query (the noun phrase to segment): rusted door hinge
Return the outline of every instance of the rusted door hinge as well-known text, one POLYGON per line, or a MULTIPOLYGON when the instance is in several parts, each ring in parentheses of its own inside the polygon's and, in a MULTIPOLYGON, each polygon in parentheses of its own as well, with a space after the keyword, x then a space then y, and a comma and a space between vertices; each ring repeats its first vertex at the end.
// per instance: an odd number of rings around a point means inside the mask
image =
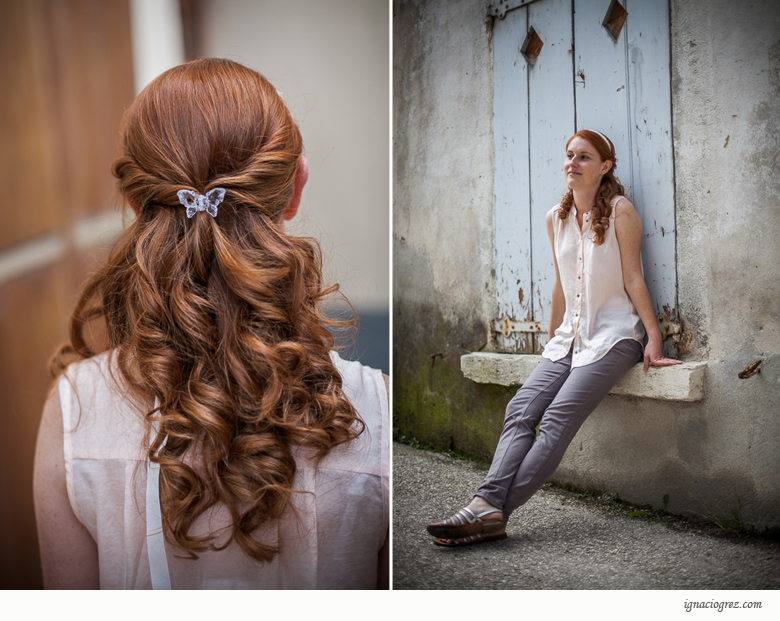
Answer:
POLYGON ((488 6, 488 17, 497 17, 500 19, 504 19, 507 12, 523 6, 526 6, 537 0, 494 0, 492 4, 488 6))
POLYGON ((517 322, 510 319, 505 314, 503 317, 494 321, 494 330, 499 333, 503 334, 504 337, 508 337, 513 333, 547 333, 549 329, 549 322, 545 321, 517 322))
POLYGON ((681 322, 678 320, 670 320, 665 313, 659 313, 657 319, 662 338, 662 340, 666 340, 670 335, 675 343, 680 342, 682 334, 681 322))

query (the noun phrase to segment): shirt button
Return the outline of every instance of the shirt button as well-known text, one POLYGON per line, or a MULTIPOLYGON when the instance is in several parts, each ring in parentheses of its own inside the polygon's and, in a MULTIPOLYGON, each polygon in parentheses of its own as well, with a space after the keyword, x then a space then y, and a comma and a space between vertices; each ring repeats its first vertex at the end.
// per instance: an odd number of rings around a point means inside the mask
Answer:
POLYGON ((580 296, 580 294, 577 294, 578 299, 580 296))

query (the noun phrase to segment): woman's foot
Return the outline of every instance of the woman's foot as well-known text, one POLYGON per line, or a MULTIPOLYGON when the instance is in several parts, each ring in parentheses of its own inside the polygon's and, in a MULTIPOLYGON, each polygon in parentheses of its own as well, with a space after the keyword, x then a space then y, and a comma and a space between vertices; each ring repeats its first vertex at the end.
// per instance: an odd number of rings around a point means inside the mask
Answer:
POLYGON ((501 514, 501 518, 503 519, 503 511, 497 508, 481 497, 479 496, 474 496, 472 500, 466 507, 476 513, 482 513, 488 511, 497 512, 501 514))
MULTIPOLYGON (((475 497, 470 504, 451 517, 440 522, 429 524, 427 528, 428 532, 436 538, 444 540, 457 540, 476 535, 497 535, 505 532, 506 523, 503 517, 503 512, 488 503, 480 497, 475 497)), ((439 543, 439 545, 452 545, 439 543)), ((467 543, 458 545, 469 545, 467 543)), ((476 540, 469 543, 476 543, 476 540)))

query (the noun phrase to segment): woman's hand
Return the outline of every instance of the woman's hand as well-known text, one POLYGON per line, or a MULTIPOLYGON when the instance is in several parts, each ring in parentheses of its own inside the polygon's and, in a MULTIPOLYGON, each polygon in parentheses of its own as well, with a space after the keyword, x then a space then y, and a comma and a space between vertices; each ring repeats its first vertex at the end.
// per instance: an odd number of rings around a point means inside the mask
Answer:
POLYGON ((615 230, 620 252, 624 286, 636 309, 648 335, 648 342, 644 356, 644 371, 646 372, 651 364, 655 366, 670 366, 682 363, 680 361, 664 357, 661 337, 656 319, 652 302, 642 272, 640 253, 642 238, 642 221, 632 204, 625 198, 615 204, 615 230))
POLYGON ((662 344, 660 338, 655 339, 651 338, 649 341, 644 353, 644 371, 646 372, 650 365, 655 366, 668 366, 680 364, 683 362, 681 361, 663 357, 662 344))

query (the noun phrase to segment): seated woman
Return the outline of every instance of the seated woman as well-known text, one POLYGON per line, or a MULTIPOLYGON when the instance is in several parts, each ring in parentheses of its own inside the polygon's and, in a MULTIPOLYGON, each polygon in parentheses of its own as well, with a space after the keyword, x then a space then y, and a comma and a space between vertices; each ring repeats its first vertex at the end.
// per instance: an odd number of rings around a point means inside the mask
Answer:
POLYGON ((112 167, 122 193, 138 217, 117 239, 105 263, 86 285, 71 318, 71 344, 62 347, 52 362, 59 379, 45 406, 36 453, 34 492, 46 588, 374 588, 387 585, 389 432, 387 386, 381 372, 339 358, 320 303, 339 289, 323 287, 319 249, 315 241, 287 235, 282 224, 296 214, 308 173, 299 131, 278 91, 259 74, 230 60, 200 59, 166 71, 141 93, 126 115, 121 156, 112 167), (107 342, 96 344, 90 335, 103 331, 107 342))
POLYGON ((506 538, 506 524, 512 512, 524 504, 551 477, 579 428, 619 379, 641 359, 645 367, 681 364, 663 356, 661 336, 641 266, 642 222, 615 175, 617 160, 612 142, 600 132, 580 130, 567 143, 563 169, 568 190, 560 203, 546 214, 547 231, 553 252, 556 279, 553 287, 549 337, 542 360, 507 406, 504 427, 487 476, 468 506, 448 519, 427 526, 437 545, 456 547, 506 538), (649 339, 643 350, 645 331, 649 339))

